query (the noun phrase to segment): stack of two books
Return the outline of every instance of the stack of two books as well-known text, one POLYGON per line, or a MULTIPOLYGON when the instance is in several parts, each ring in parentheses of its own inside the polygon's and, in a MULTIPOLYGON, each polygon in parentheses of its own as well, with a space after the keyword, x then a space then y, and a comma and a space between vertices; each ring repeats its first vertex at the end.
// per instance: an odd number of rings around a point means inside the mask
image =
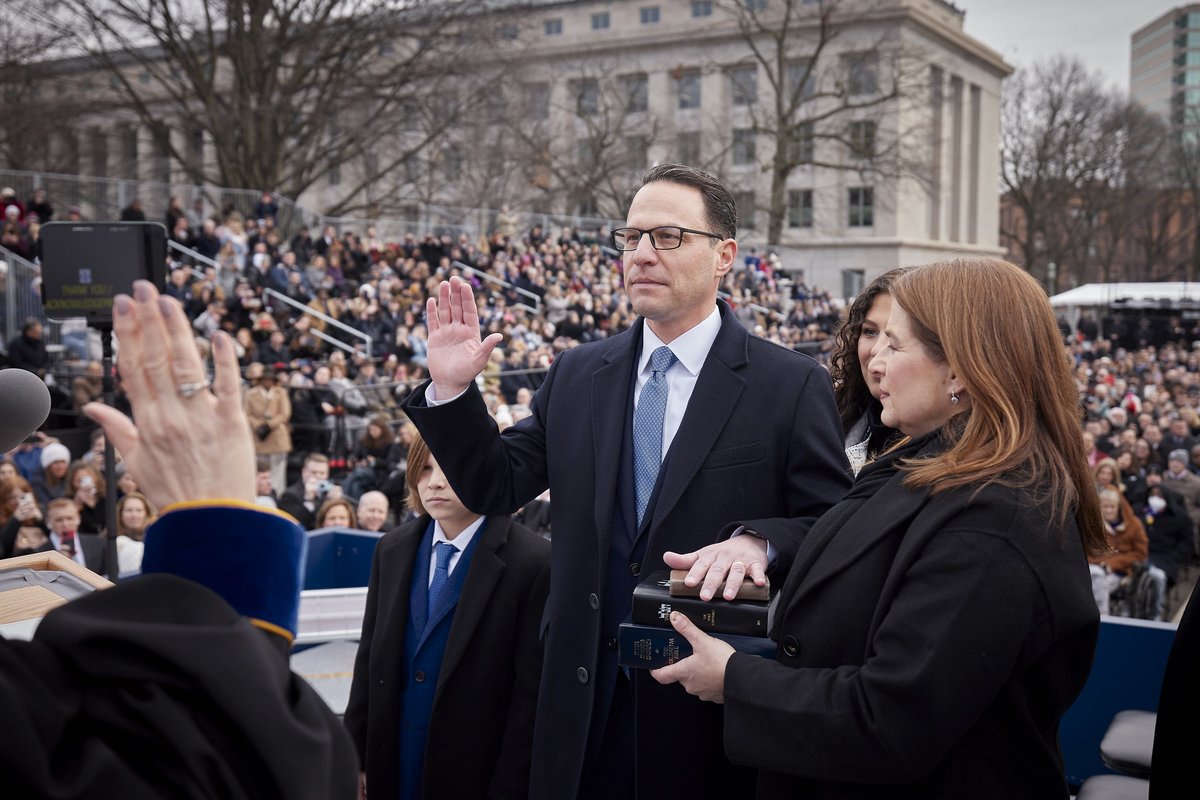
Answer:
POLYGON ((692 654, 692 648, 688 641, 671 626, 670 617, 672 610, 682 613, 701 630, 728 643, 740 652, 771 658, 775 657, 777 644, 768 637, 774 604, 769 583, 759 588, 747 577, 734 601, 726 601, 720 593, 709 601, 699 599, 699 587, 688 587, 684 582, 686 570, 656 571, 636 587, 633 593, 630 620, 620 625, 618 636, 619 662, 622 667, 654 669, 674 663, 692 654))

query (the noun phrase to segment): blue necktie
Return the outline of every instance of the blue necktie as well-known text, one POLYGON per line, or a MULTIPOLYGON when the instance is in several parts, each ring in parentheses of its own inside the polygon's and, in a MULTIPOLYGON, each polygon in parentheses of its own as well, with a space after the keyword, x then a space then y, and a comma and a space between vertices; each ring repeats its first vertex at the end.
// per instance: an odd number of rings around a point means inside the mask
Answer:
POLYGON ((637 511, 637 525, 639 529, 656 481, 661 462, 664 420, 668 395, 668 382, 665 373, 677 359, 668 346, 661 346, 652 353, 650 361, 652 376, 642 390, 634 416, 633 435, 634 471, 637 511))
POLYGON ((442 597, 449 582, 449 567, 451 556, 459 550, 454 544, 445 541, 435 543, 434 547, 436 559, 435 567, 432 580, 429 587, 429 616, 431 619, 435 611, 441 607, 442 597))

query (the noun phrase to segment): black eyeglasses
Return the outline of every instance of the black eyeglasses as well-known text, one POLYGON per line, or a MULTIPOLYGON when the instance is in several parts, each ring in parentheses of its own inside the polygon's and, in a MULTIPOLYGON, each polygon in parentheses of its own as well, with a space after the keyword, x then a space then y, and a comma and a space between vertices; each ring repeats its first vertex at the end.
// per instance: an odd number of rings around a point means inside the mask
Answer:
POLYGON ((710 232, 685 228, 678 226, 661 226, 651 229, 645 230, 629 227, 619 228, 612 230, 611 237, 614 248, 620 251, 631 251, 636 250, 643 235, 649 235, 652 247, 657 250, 665 250, 676 249, 682 245, 685 233, 689 233, 711 237, 722 241, 726 237, 710 232))

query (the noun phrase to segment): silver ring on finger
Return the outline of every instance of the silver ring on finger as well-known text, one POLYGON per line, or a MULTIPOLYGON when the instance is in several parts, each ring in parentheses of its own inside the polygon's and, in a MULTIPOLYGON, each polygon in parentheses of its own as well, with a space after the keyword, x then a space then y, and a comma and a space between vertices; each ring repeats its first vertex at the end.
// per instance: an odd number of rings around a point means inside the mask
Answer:
POLYGON ((196 383, 184 383, 179 385, 177 389, 178 395, 184 399, 190 399, 198 393, 208 389, 211 385, 209 380, 206 379, 196 383))

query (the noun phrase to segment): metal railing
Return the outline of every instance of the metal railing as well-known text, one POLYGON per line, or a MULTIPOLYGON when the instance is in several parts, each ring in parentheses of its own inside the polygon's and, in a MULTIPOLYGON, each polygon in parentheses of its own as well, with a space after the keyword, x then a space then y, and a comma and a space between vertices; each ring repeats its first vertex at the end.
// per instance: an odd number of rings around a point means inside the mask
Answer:
MULTIPOLYGON (((347 333, 365 342, 365 352, 368 357, 372 356, 373 339, 369 335, 338 320, 297 301, 273 289, 265 288, 263 292, 263 297, 277 299, 299 311, 347 333)), ((348 352, 354 352, 355 348, 315 328, 310 328, 309 333, 348 352)))
MULTIPOLYGON (((182 253, 186 257, 190 258, 199 263, 215 268, 219 271, 220 265, 214 260, 197 252, 193 249, 185 246, 169 238, 167 239, 168 249, 182 253)), ((194 266, 190 265, 182 265, 196 278, 201 279, 205 278, 205 273, 194 266)))
POLYGON ((453 266, 476 277, 501 286, 533 300, 534 306, 523 303, 516 303, 534 313, 540 313, 541 299, 536 293, 517 287, 512 283, 491 274, 470 266, 460 261, 453 261, 453 266))
POLYGON ((787 315, 782 311, 777 309, 773 309, 756 303, 744 301, 740 299, 734 299, 730 293, 725 291, 718 291, 718 296, 733 305, 752 309, 760 313, 782 320, 787 320, 787 315))
MULTIPOLYGON (((31 318, 39 320, 43 326, 43 338, 47 345, 61 345, 61 327, 59 323, 50 321, 45 315, 40 290, 40 270, 36 265, 13 251, 0 247, 0 259, 6 267, 0 271, 0 288, 4 294, 0 308, 3 318, 0 322, 0 330, 3 334, 5 347, 20 335, 24 322, 31 318)), ((86 331, 86 325, 78 325, 80 329, 86 331)))

